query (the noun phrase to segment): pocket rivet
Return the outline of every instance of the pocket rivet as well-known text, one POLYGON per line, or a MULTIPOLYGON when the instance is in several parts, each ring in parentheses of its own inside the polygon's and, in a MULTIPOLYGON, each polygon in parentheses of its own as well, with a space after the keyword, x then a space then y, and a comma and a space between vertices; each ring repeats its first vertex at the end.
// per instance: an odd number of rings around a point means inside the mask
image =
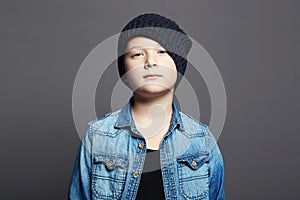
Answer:
POLYGON ((111 161, 109 161, 108 166, 111 166, 109 167, 113 166, 113 162, 111 161))
POLYGON ((197 166, 197 162, 196 161, 192 161, 192 166, 197 166))
POLYGON ((144 148, 144 144, 143 143, 139 143, 139 145, 138 145, 140 149, 144 148))
POLYGON ((137 178, 138 177, 138 173, 136 172, 134 172, 133 175, 134 178, 137 178))

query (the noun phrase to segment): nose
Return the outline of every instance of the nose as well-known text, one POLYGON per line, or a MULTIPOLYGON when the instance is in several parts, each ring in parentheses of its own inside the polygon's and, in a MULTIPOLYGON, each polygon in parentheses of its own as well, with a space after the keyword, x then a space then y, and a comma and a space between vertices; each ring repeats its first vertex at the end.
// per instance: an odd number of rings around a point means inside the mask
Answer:
POLYGON ((156 56, 154 52, 148 52, 146 55, 145 65, 145 69, 155 67, 157 67, 158 63, 157 62, 156 56))

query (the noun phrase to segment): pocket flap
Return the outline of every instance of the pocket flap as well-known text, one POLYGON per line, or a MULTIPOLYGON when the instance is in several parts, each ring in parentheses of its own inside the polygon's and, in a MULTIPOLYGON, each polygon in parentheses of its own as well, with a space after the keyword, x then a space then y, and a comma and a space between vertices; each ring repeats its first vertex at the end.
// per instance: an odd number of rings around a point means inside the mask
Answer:
POLYGON ((128 162, 128 160, 120 155, 102 154, 98 155, 95 155, 94 159, 94 163, 96 164, 103 163, 106 167, 107 169, 112 170, 116 168, 125 168, 127 166, 128 162))
POLYGON ((180 163, 182 163, 188 165, 190 168, 195 170, 200 168, 204 163, 209 162, 209 153, 207 152, 198 152, 194 154, 186 154, 177 158, 177 162, 180 163))

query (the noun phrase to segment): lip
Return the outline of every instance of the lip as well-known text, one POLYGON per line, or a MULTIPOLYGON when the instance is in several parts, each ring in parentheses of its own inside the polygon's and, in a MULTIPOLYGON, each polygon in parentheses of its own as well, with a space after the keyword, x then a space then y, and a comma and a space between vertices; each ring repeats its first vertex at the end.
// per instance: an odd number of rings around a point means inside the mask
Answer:
POLYGON ((145 79, 153 79, 157 78, 162 77, 162 75, 156 74, 149 74, 142 77, 145 79))

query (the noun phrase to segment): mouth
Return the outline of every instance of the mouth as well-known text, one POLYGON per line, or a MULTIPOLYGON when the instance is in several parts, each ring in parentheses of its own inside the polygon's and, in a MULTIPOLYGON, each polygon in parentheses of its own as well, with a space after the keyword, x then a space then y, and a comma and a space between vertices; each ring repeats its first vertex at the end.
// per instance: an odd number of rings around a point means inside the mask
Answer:
POLYGON ((142 77, 145 79, 153 79, 157 78, 162 77, 162 75, 156 74, 149 74, 142 77))

